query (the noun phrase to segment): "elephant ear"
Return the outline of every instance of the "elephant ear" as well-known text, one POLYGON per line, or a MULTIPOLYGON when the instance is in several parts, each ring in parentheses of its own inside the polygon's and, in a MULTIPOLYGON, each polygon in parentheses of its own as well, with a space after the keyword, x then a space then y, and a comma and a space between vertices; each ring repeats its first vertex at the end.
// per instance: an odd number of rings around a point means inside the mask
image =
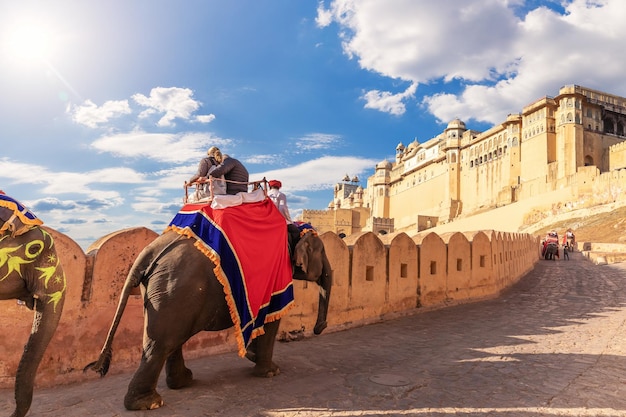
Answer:
POLYGON ((310 246, 305 238, 301 238, 299 242, 297 243, 294 256, 295 264, 299 266, 305 274, 307 273, 309 261, 309 256, 310 246))
POLYGON ((295 253, 296 265, 300 266, 307 277, 307 280, 316 281, 323 272, 324 246, 320 238, 311 233, 306 233, 297 244, 295 253))

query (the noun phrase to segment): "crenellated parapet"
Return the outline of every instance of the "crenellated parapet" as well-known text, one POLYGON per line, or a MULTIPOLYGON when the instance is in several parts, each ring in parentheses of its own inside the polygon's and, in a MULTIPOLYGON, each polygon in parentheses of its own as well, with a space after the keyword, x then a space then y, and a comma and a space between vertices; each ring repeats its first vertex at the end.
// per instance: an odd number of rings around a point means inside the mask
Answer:
POLYGON ((626 168, 626 142, 620 142, 609 147, 609 162, 610 170, 617 170, 622 168, 626 168))
MULTIPOLYGON (((371 232, 353 234, 343 239, 329 231, 321 234, 332 270, 334 282, 328 316, 329 332, 379 321, 391 317, 418 312, 423 307, 434 308, 496 296, 530 270, 539 258, 538 241, 530 235, 479 231, 473 233, 429 234, 419 237, 410 237, 404 233, 381 236, 371 232)), ((45 354, 37 376, 37 386, 48 386, 97 378, 97 373, 82 373, 83 366, 97 358, 113 318, 123 284, 134 260, 144 247, 157 237, 157 233, 145 228, 131 228, 105 236, 89 247, 86 253, 69 237, 51 229, 59 255, 67 275, 67 298, 61 322, 55 335, 45 354)), ((4 360, 0 370, 0 388, 12 387, 17 366, 26 339, 30 332, 33 313, 13 300, 0 302, 0 333, 12 336, 0 338, 0 354, 4 360)), ((113 345, 114 356, 110 373, 119 373, 134 370, 140 360, 143 328, 143 302, 138 290, 129 300, 113 345)), ((282 321, 279 338, 287 340, 290 334, 299 333, 311 336, 317 312, 318 292, 317 286, 301 281, 294 281, 295 306, 282 321)), ((201 332, 185 344, 185 357, 190 359, 217 353, 236 351, 237 345, 232 330, 219 332, 201 332)))
POLYGON ((309 216, 323 216, 328 214, 328 210, 320 210, 305 209, 303 210, 303 214, 305 213, 309 216))

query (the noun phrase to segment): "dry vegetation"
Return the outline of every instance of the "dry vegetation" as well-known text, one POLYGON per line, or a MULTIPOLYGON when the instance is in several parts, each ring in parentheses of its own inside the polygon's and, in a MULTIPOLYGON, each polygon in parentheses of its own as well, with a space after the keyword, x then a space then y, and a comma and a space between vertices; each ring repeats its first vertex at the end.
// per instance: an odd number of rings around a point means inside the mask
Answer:
POLYGON ((617 243, 626 243, 626 205, 609 212, 591 215, 577 214, 573 214, 570 219, 556 222, 549 226, 532 233, 543 237, 549 230, 556 230, 561 237, 569 227, 575 232, 577 242, 617 243))

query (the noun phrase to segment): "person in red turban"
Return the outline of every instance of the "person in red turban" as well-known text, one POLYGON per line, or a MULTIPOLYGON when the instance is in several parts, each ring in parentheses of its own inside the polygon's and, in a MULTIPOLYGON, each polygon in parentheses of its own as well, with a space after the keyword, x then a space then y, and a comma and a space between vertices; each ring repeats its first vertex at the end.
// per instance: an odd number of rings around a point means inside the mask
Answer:
POLYGON ((282 184, 279 180, 271 180, 268 182, 270 189, 267 194, 269 198, 273 201, 276 206, 285 219, 289 236, 290 247, 294 246, 300 236, 300 231, 298 227, 294 225, 289 212, 286 195, 280 191, 282 184))

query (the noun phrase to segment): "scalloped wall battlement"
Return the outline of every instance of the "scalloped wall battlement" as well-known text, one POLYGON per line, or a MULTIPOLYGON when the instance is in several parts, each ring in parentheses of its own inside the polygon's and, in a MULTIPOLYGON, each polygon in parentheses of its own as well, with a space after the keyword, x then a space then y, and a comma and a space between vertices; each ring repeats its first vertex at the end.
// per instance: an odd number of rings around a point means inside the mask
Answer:
MULTIPOLYGON (((343 240, 330 231, 321 235, 333 271, 334 281, 328 317, 329 327, 326 331, 335 331, 418 311, 422 307, 443 307, 452 303, 493 297, 531 270, 539 258, 539 242, 530 235, 482 231, 473 233, 455 233, 439 236, 433 233, 417 240, 403 233, 380 237, 370 232, 354 234, 343 240)), ((125 278, 139 252, 158 235, 147 228, 130 228, 105 236, 89 247, 87 254, 69 237, 49 228, 68 279, 67 297, 61 322, 39 368, 36 386, 47 386, 98 378, 98 374, 81 372, 85 365, 97 359, 108 332, 125 278)), ((32 324, 33 313, 13 300, 1 301, 0 334, 13 336, 0 339, 0 356, 4 359, 0 370, 0 388, 13 387, 16 368, 32 324)), ((126 372, 135 369, 141 356, 143 316, 143 301, 138 293, 130 298, 113 344, 114 355, 110 373, 126 372)), ((281 322, 280 338, 285 338, 292 331, 302 331, 310 337, 316 319, 318 299, 318 286, 294 280, 295 306, 281 322)), ((236 343, 232 329, 220 332, 202 332, 188 341, 184 347, 187 359, 228 351, 236 352, 236 343)), ((233 360, 240 360, 234 353, 233 360)))

